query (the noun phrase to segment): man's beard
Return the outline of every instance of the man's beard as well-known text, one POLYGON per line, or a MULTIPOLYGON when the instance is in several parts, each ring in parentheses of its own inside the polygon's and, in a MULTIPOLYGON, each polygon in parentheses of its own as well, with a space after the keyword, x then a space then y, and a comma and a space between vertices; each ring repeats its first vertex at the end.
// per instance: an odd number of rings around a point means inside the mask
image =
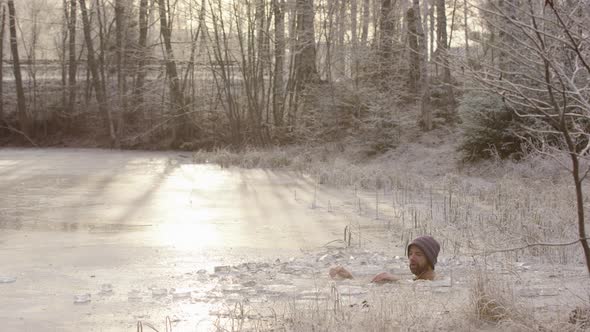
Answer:
POLYGON ((419 276, 422 274, 427 271, 427 265, 422 265, 422 266, 416 263, 417 264, 410 264, 410 269, 413 274, 417 276, 419 276))

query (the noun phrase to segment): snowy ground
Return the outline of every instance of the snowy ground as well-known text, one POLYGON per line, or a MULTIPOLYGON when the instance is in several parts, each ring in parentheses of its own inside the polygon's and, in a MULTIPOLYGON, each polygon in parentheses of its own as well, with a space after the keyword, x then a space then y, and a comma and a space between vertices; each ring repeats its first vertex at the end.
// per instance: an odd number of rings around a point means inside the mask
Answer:
MULTIPOLYGON (((372 301, 375 293, 395 295, 410 292, 410 298, 427 292, 443 302, 437 314, 469 319, 469 292, 473 270, 482 267, 481 259, 443 251, 437 268, 442 280, 417 287, 411 280, 404 255, 403 226, 386 215, 395 215, 395 208, 384 203, 376 210, 371 208, 373 194, 324 187, 311 179, 288 173, 258 170, 222 169, 217 166, 193 164, 189 155, 177 153, 63 149, 0 149, 0 313, 1 331, 135 331, 138 321, 153 324, 163 332, 166 317, 171 318, 174 331, 205 331, 227 323, 237 305, 249 305, 253 319, 272 319, 277 303, 322 301, 334 298, 334 292, 352 308, 366 311, 363 301, 372 301), (400 284, 377 286, 368 283, 372 275, 382 271, 390 271, 404 277, 400 284), (355 280, 333 281, 327 277, 328 267, 342 264, 353 272, 355 280), (348 249, 342 238, 346 226, 353 230, 352 242, 348 249), (452 307, 447 304, 450 298, 457 299, 452 307)), ((585 303, 590 292, 584 265, 553 265, 521 259, 517 263, 502 259, 486 261, 484 265, 508 281, 515 297, 541 315, 563 318, 576 305, 585 303)), ((400 195, 392 192, 389 198, 384 193, 382 201, 390 201, 400 195)), ((403 328, 406 322, 396 321, 403 328)))

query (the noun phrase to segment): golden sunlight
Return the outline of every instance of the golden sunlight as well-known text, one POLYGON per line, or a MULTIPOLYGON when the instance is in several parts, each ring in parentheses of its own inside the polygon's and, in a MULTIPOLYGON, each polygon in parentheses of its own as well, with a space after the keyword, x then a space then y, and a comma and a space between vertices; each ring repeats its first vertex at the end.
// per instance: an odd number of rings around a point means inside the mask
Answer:
POLYGON ((173 246, 180 249, 190 249, 210 246, 216 243, 219 239, 220 235, 215 226, 207 223, 200 223, 196 220, 195 223, 172 223, 163 225, 159 227, 159 235, 160 241, 164 244, 173 246))
POLYGON ((227 183, 228 179, 226 173, 214 167, 203 165, 184 164, 175 169, 166 179, 163 185, 166 189, 162 204, 159 208, 166 220, 158 229, 159 240, 164 244, 186 249, 210 246, 216 243, 220 238, 218 227, 210 221, 220 218, 218 209, 208 206, 206 202, 210 202, 210 197, 204 200, 202 196, 203 190, 212 195, 227 183))

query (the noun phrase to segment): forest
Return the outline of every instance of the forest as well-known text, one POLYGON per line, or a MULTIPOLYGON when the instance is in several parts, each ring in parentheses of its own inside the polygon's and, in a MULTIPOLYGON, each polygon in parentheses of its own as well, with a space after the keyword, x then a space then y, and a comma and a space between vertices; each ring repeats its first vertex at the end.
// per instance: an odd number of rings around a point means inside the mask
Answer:
POLYGON ((395 146, 399 127, 418 124, 424 132, 443 126, 464 133, 465 139, 461 147, 467 160, 497 156, 517 159, 527 149, 562 148, 584 153, 588 148, 586 124, 590 108, 588 80, 590 57, 588 47, 590 11, 587 1, 485 0, 379 0, 112 0, 37 0, 29 1, 2 1, 0 39, 1 48, 0 137, 5 144, 53 146, 96 146, 122 148, 166 148, 195 150, 219 147, 272 146, 298 143, 336 141, 345 137, 363 141, 372 153, 381 153, 395 146))

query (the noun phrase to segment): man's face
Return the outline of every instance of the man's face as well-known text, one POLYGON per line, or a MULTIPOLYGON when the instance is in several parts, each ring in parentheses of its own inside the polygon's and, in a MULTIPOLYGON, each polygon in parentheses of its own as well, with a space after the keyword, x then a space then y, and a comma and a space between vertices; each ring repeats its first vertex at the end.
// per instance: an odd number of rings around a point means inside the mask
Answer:
POLYGON ((429 270, 430 268, 427 258, 423 251, 416 245, 412 245, 409 249, 409 266, 411 271, 414 275, 418 276, 429 270))

